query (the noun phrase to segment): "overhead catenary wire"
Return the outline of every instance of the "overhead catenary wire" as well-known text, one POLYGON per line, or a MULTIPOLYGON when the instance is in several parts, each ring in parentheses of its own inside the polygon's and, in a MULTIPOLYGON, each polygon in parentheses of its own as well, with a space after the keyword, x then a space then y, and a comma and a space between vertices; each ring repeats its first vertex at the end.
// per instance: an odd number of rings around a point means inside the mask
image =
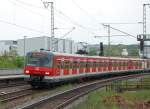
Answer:
POLYGON ((72 1, 75 5, 77 8, 78 8, 90 18, 96 22, 99 23, 99 21, 88 13, 87 11, 80 6, 79 5, 78 3, 73 0, 72 1))
POLYGON ((65 17, 73 24, 85 30, 90 34, 95 35, 95 33, 91 31, 87 28, 77 22, 73 20, 69 17, 60 11, 56 9, 53 9, 60 14, 65 17))
MULTIPOLYGON (((74 25, 75 25, 85 30, 89 33, 93 35, 95 35, 95 33, 89 30, 87 29, 89 28, 87 28, 73 20, 69 17, 60 11, 56 9, 53 10, 55 11, 68 19, 70 22, 71 23, 74 25)), ((47 9, 45 9, 41 7, 28 3, 18 0, 14 0, 16 1, 23 4, 24 5, 25 5, 36 8, 47 10, 50 11, 47 9)), ((42 0, 39 1, 44 2, 42 0)), ((37 12, 33 11, 31 12, 35 12, 35 13, 37 12)), ((28 9, 27 7, 26 9, 28 9)), ((12 2, 13 1, 11 1, 11 2, 12 2)), ((9 1, 10 1, 10 0, 9 0, 9 1)))
POLYGON ((6 21, 0 19, 0 22, 11 25, 15 26, 19 28, 26 29, 27 30, 36 32, 40 33, 44 34, 42 33, 46 34, 50 34, 45 32, 44 32, 31 28, 24 26, 13 23, 6 21))
MULTIPOLYGON (((51 11, 47 9, 40 6, 38 6, 25 2, 24 2, 20 0, 13 0, 23 5, 34 8, 41 9, 45 11, 49 11, 47 12, 51 11)), ((69 21, 64 20, 63 21, 67 22, 69 21)), ((41 1, 43 0, 39 0, 41 1)), ((42 1, 42 3, 43 3, 43 2, 42 1)), ((62 19, 61 18, 61 20, 62 20, 62 19)))
MULTIPOLYGON (((76 28, 74 26, 70 31, 66 33, 62 36, 59 38, 62 39, 64 38, 69 34, 76 28)), ((57 44, 59 42, 58 38, 54 43, 55 44, 57 44)))
MULTIPOLYGON (((92 19, 96 21, 96 22, 100 22, 98 21, 93 17, 91 17, 89 13, 82 8, 80 7, 82 6, 80 6, 73 0, 72 1, 78 8, 92 19)), ((114 28, 110 26, 111 29, 118 31, 124 34, 126 34, 126 36, 130 36, 136 38, 137 38, 137 37, 128 33, 118 29, 114 28)), ((138 24, 136 23, 116 23, 119 24, 138 24)), ((107 23, 100 23, 104 26, 103 24, 109 24, 107 23)), ((113 24, 117 24, 115 23, 110 23, 113 24)))
MULTIPOLYGON (((128 33, 116 28, 109 26, 111 29, 115 30, 127 35, 128 36, 130 36, 137 39, 137 37, 133 35, 128 33)), ((103 24, 102 23, 102 25, 103 25, 103 24)))
POLYGON ((31 4, 20 0, 13 0, 27 6, 36 8, 45 10, 45 8, 42 8, 42 7, 31 4))
POLYGON ((44 15, 35 11, 34 11, 31 9, 25 7, 11 0, 7 0, 14 5, 15 5, 28 11, 34 14, 38 15, 42 17, 47 16, 45 15, 44 15))

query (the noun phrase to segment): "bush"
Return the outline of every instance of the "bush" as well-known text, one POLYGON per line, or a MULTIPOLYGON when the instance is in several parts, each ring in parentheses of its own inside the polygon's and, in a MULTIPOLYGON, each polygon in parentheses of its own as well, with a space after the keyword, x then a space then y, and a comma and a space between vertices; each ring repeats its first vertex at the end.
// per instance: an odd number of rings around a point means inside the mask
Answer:
POLYGON ((0 68, 22 68, 23 67, 23 63, 24 63, 23 57, 19 57, 5 56, 1 56, 0 59, 0 68))

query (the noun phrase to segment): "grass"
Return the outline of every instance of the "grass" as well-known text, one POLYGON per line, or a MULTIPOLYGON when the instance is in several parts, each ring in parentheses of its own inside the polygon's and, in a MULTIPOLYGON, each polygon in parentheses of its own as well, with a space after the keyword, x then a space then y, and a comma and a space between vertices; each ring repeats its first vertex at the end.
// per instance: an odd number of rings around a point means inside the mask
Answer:
MULTIPOLYGON (((150 109, 150 90, 131 91, 126 91, 121 93, 117 93, 114 91, 107 91, 104 89, 100 90, 98 90, 91 93, 87 96, 87 99, 78 105, 72 108, 75 109, 143 109, 150 109), (149 106, 143 108, 143 107, 140 106, 144 106, 147 105, 149 106)), ((142 79, 145 80, 150 80, 150 78, 145 78, 147 79, 142 79)), ((133 82, 132 85, 133 83, 137 84, 137 82, 133 82)), ((150 81, 149 84, 150 86, 150 81)), ((131 80, 130 82, 132 82, 131 80)))
POLYGON ((104 90, 102 91, 96 91, 88 95, 87 100, 75 107, 72 109, 122 109, 119 105, 120 102, 123 102, 122 106, 124 104, 128 104, 129 106, 128 108, 128 105, 126 109, 130 109, 130 107, 134 107, 136 105, 134 104, 139 104, 146 100, 150 100, 150 90, 139 91, 135 92, 129 92, 119 93, 111 92, 107 92, 104 90), (115 98, 117 98, 118 96, 119 100, 115 98))

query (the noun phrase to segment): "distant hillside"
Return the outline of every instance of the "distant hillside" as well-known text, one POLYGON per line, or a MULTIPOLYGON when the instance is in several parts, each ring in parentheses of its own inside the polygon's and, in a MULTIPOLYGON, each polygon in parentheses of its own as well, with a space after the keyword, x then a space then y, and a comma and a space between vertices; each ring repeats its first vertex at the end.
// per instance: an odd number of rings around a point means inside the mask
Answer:
MULTIPOLYGON (((128 53, 128 56, 132 56, 137 57, 139 56, 139 46, 137 45, 132 44, 134 45, 127 45, 119 44, 117 45, 111 45, 109 54, 108 51, 108 45, 104 45, 104 56, 108 56, 110 53, 110 56, 121 56, 122 49, 127 49, 128 53)), ((97 55, 99 51, 99 45, 97 44, 95 45, 89 45, 89 55, 97 55)))

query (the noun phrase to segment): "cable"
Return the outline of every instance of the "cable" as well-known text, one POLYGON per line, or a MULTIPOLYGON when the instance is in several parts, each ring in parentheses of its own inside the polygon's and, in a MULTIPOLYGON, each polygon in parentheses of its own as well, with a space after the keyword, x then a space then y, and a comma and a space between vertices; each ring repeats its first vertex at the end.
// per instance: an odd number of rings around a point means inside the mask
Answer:
MULTIPOLYGON (((109 28, 111 28, 112 29, 120 32, 127 35, 137 39, 137 37, 128 33, 123 31, 113 27, 112 28, 109 24, 109 28)), ((108 27, 108 25, 102 24, 101 25, 108 27)))
POLYGON ((85 27, 73 20, 69 17, 60 11, 55 9, 54 10, 65 17, 73 24, 85 30, 89 33, 93 35, 95 35, 95 33, 90 31, 85 27))
POLYGON ((87 15, 93 20, 95 20, 98 24, 99 22, 99 21, 93 17, 91 17, 91 16, 87 11, 82 8, 73 0, 72 1, 75 5, 77 7, 83 12, 87 15))
POLYGON ((17 6, 22 8, 28 11, 33 13, 42 17, 46 16, 47 15, 43 15, 39 13, 28 8, 24 7, 19 4, 15 3, 14 1, 8 0, 8 1, 14 5, 18 5, 17 6))
POLYGON ((141 24, 143 23, 141 22, 136 22, 138 23, 134 22, 129 23, 131 22, 123 22, 125 23, 117 22, 119 23, 111 22, 101 22, 101 24, 108 24, 106 25, 112 24, 116 24, 120 25, 124 24, 122 25, 127 24, 138 24, 136 25, 141 24))
POLYGON ((137 39, 137 37, 128 33, 118 29, 114 28, 110 26, 111 29, 115 30, 127 35, 137 39))
MULTIPOLYGON (((96 33, 91 32, 85 27, 80 24, 79 24, 71 19, 71 18, 64 14, 62 12, 55 9, 54 8, 55 11, 64 16, 68 19, 71 20, 69 21, 73 23, 72 24, 76 25, 83 29, 87 31, 91 34, 92 34, 92 35, 96 33)), ((14 0, 25 5, 30 6, 35 8, 44 9, 44 8, 40 7, 27 3, 23 2, 19 0, 14 0)), ((40 0, 41 1, 43 2, 44 1, 40 0)), ((9 1, 10 1, 11 0, 9 0, 9 1)), ((27 9, 27 8, 26 7, 26 9, 27 9)), ((45 10, 46 10, 47 9, 45 9, 45 10)))
MULTIPOLYGON (((73 0, 72 1, 80 10, 86 14, 91 18, 95 20, 97 23, 98 21, 97 20, 89 15, 87 11, 86 11, 82 8, 73 0)), ((131 36, 135 38, 138 38, 136 36, 132 35, 118 29, 111 27, 110 28, 125 34, 129 36, 131 36)), ((138 24, 136 23, 120 23, 123 24, 138 24)), ((110 23, 113 24, 121 24, 119 23, 110 23)), ((103 22, 102 26, 104 24, 103 22)), ((107 24, 107 23, 106 22, 106 24, 107 24)))
MULTIPOLYGON (((76 28, 74 26, 70 31, 66 33, 61 37, 58 39, 63 39, 64 38, 69 34, 76 28)), ((53 43, 56 44, 60 41, 58 40, 57 40, 53 43)))
POLYGON ((6 21, 0 19, 0 22, 4 23, 15 26, 21 28, 31 31, 38 32, 39 33, 43 33, 41 34, 45 33, 43 34, 50 34, 48 33, 47 33, 37 30, 27 27, 20 25, 16 24, 6 21))
POLYGON ((16 1, 27 6, 33 7, 36 8, 43 9, 46 10, 43 8, 38 6, 28 3, 18 0, 14 0, 16 1))

